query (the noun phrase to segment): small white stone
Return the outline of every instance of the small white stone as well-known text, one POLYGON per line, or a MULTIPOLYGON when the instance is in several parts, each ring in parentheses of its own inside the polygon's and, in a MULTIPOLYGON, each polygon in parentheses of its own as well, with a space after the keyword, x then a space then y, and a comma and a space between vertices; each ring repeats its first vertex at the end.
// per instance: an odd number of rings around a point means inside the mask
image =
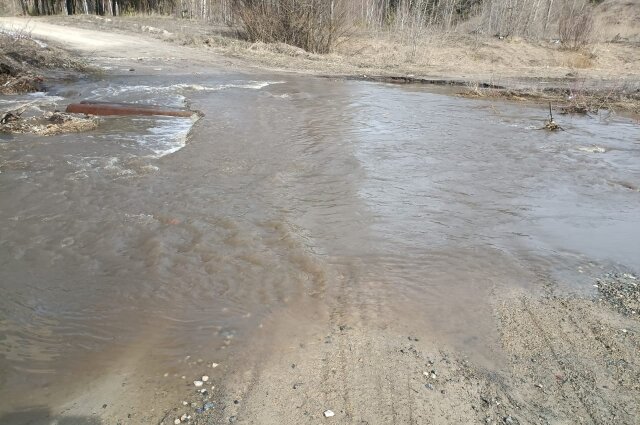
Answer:
POLYGON ((216 368, 219 364, 215 363, 212 363, 211 366, 212 368, 216 368))
POLYGON ((169 375, 169 373, 165 373, 164 376, 164 377, 168 377, 169 375))
POLYGON ((185 407, 186 406, 189 404, 185 401, 182 401, 182 403, 185 407))
POLYGON ((325 417, 332 417, 336 414, 331 410, 325 410, 327 411, 323 411, 325 412, 323 413, 325 417))
POLYGON ((180 420, 184 422, 185 421, 188 419, 188 415, 187 414, 183 414, 180 418, 180 420))
POLYGON ((196 388, 197 387, 202 387, 203 385, 203 381, 197 380, 193 382, 196 388))
POLYGON ((177 425, 181 423, 181 420, 178 418, 174 420, 174 424, 177 425))
POLYGON ((209 380, 209 376, 205 375, 204 376, 203 375, 201 379, 203 382, 207 382, 209 380))

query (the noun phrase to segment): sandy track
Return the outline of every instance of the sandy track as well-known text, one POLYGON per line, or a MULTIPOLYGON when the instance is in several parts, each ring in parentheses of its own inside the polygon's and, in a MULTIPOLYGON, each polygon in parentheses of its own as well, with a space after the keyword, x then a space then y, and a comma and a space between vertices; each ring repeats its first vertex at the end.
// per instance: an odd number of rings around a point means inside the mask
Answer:
POLYGON ((141 50, 156 48, 161 42, 157 40, 148 40, 140 37, 83 29, 54 25, 35 20, 13 17, 1 17, 0 24, 3 28, 25 31, 31 34, 34 38, 59 43, 70 49, 86 53, 92 53, 99 51, 103 54, 116 54, 125 57, 133 57, 138 56, 141 50))
POLYGON ((209 53, 203 55, 201 49, 177 45, 143 34, 127 34, 51 24, 38 19, 31 19, 16 17, 0 17, 0 27, 9 30, 25 31, 31 34, 33 38, 44 41, 54 43, 61 47, 75 52, 92 63, 99 65, 112 65, 110 60, 117 59, 119 65, 154 68, 161 64, 165 72, 195 72, 204 68, 209 72, 222 71, 230 66, 235 66, 237 62, 209 53))
POLYGON ((527 294, 513 294, 496 301, 496 323, 500 331, 500 344, 507 358, 505 367, 498 370, 484 367, 427 335, 412 333, 394 324, 383 325, 384 320, 365 308, 344 314, 339 303, 329 315, 326 328, 307 335, 291 330, 291 326, 281 323, 268 330, 268 337, 261 340, 254 360, 235 367, 237 372, 227 377, 223 394, 225 408, 215 422, 197 419, 198 424, 236 422, 240 424, 315 424, 325 420, 322 413, 330 408, 335 414, 330 423, 351 424, 467 424, 476 423, 499 424, 634 424, 639 413, 638 360, 636 353, 638 343, 637 320, 620 317, 607 307, 589 300, 551 296, 532 298, 527 294))

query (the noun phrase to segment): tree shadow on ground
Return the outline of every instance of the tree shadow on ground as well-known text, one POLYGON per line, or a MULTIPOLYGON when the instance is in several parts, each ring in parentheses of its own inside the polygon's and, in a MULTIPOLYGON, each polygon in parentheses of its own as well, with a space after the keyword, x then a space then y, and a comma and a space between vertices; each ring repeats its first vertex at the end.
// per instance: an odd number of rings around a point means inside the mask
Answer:
POLYGON ((0 424, 5 425, 87 425, 103 425, 102 420, 96 417, 86 416, 59 416, 53 415, 51 411, 45 407, 31 407, 4 414, 0 418, 0 424))

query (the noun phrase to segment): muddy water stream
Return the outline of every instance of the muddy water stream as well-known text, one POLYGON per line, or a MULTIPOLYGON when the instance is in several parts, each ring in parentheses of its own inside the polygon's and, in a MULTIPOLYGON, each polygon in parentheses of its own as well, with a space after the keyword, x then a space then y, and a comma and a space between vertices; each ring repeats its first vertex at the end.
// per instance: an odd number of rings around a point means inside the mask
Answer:
POLYGON ((61 105, 83 99, 189 106, 205 113, 199 121, 171 118, 108 118, 93 132, 50 137, 1 136, 0 146, 0 414, 36 406, 54 406, 80 394, 105 375, 131 367, 144 371, 146 382, 157 390, 169 385, 162 372, 181 375, 178 363, 189 355, 206 359, 240 356, 251 347, 250 333, 273 313, 300 305, 329 306, 354 284, 365 289, 342 304, 341 311, 377 310, 376 322, 405 320, 454 346, 490 360, 486 345, 493 335, 487 298, 496 287, 517 285, 535 289, 552 280, 576 291, 591 290, 591 278, 614 267, 640 269, 640 126, 625 117, 560 117, 565 132, 550 133, 538 130, 546 117, 542 107, 464 99, 419 88, 285 76, 212 75, 208 76, 122 77, 56 86, 47 97, 61 105))

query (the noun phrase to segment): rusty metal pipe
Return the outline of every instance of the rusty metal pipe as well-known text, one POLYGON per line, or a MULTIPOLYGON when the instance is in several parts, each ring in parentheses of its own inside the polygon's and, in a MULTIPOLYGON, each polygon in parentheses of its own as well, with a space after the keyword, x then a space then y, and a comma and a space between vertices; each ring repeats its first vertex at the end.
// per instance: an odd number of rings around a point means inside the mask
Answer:
POLYGON ((110 115, 119 115, 123 116, 132 115, 137 115, 150 116, 155 115, 181 117, 190 117, 197 112, 172 109, 165 109, 153 106, 145 106, 132 104, 84 101, 78 104, 71 104, 66 107, 66 112, 71 113, 81 113, 89 115, 105 116, 110 115))

